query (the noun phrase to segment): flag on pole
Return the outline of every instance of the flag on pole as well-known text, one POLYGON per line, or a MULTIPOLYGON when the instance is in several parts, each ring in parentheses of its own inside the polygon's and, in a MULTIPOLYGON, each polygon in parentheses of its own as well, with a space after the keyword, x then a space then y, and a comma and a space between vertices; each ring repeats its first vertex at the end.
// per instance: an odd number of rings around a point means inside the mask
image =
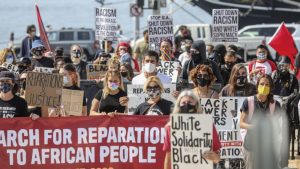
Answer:
POLYGON ((47 35, 47 34, 44 27, 40 13, 39 8, 37 4, 35 4, 37 16, 38 23, 40 35, 40 39, 42 40, 44 45, 48 52, 52 51, 51 50, 50 45, 47 35))
POLYGON ((273 36, 268 43, 272 48, 282 56, 286 56, 290 58, 291 62, 291 66, 293 70, 294 67, 294 63, 295 57, 297 55, 298 51, 293 38, 291 34, 283 22, 279 27, 273 36))

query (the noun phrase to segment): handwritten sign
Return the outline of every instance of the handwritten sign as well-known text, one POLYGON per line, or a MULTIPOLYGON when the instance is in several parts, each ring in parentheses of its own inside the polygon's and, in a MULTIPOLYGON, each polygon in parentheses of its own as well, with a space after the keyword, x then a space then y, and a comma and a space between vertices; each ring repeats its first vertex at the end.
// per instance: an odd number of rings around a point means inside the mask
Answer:
POLYGON ((100 79, 104 77, 105 77, 105 75, 108 69, 108 66, 106 65, 90 64, 89 63, 86 67, 87 75, 87 79, 90 80, 100 79))
POLYGON ((95 15, 96 20, 95 22, 96 28, 95 32, 96 38, 96 40, 102 40, 117 41, 117 32, 118 28, 117 23, 117 13, 116 9, 110 8, 96 8, 95 15))
POLYGON ((213 20, 212 25, 212 41, 215 42, 238 42, 238 26, 239 10, 237 9, 213 9, 212 16, 213 20))
POLYGON ((172 83, 176 83, 177 82, 178 74, 178 68, 180 68, 180 66, 179 62, 173 61, 162 61, 159 64, 158 68, 157 66, 157 72, 168 76, 172 79, 172 83))
POLYGON ((77 90, 73 90, 63 89, 62 92, 62 104, 67 115, 80 116, 82 116, 82 112, 83 102, 84 91, 77 90))
POLYGON ((48 106, 53 107, 59 105, 61 105, 61 101, 63 82, 63 76, 58 74, 52 74, 33 72, 28 72, 27 76, 26 85, 26 89, 25 98, 28 104, 28 105, 35 106, 48 106))
POLYGON ((16 74, 19 74, 19 71, 18 66, 4 62, 1 66, 7 69, 7 70, 16 74))
POLYGON ((171 158, 172 164, 171 162, 172 169, 187 169, 191 168, 204 169, 212 168, 213 166, 212 162, 207 160, 203 156, 204 152, 210 150, 212 146, 212 119, 210 115, 202 114, 172 114, 171 121, 171 158))
POLYGON ((34 70, 34 72, 47 73, 52 73, 57 70, 53 68, 43 67, 35 67, 34 70))
POLYGON ((159 51, 159 46, 162 39, 169 39, 173 42, 174 41, 173 28, 173 20, 171 16, 167 15, 152 15, 148 17, 148 25, 149 43, 149 49, 157 51, 159 51))

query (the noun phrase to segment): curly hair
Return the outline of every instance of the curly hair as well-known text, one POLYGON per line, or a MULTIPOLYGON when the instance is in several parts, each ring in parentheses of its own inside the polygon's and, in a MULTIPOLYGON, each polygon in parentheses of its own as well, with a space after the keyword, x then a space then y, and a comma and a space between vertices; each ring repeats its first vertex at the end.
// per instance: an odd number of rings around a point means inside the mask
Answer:
POLYGON ((216 78, 212 70, 208 65, 207 65, 202 64, 198 65, 193 69, 190 71, 190 78, 193 82, 195 86, 198 86, 199 85, 197 79, 197 75, 202 71, 204 71, 208 73, 209 77, 209 81, 208 86, 211 86, 216 80, 216 78))

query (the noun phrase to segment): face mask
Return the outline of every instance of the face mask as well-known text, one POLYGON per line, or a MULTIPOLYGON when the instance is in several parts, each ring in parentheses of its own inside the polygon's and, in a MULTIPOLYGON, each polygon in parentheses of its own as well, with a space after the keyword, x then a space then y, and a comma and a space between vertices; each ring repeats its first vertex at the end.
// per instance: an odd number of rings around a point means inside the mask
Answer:
POLYGON ((186 46, 185 48, 187 53, 190 53, 191 46, 186 46))
POLYGON ((246 82, 247 79, 246 76, 238 76, 237 79, 237 86, 244 86, 246 82))
POLYGON ((106 60, 102 60, 101 62, 100 60, 100 64, 105 65, 107 64, 107 61, 106 60))
POLYGON ((11 64, 13 63, 14 59, 15 58, 11 55, 8 55, 6 58, 6 63, 11 64))
POLYGON ((186 52, 186 46, 185 45, 181 45, 181 50, 184 52, 186 52))
POLYGON ((76 58, 80 58, 82 54, 80 50, 74 50, 71 52, 71 56, 76 58))
POLYGON ((74 65, 78 65, 80 63, 81 59, 80 58, 72 57, 72 61, 74 65))
POLYGON ((4 83, 0 84, 0 91, 4 93, 7 93, 12 90, 12 85, 9 83, 4 83))
POLYGON ((192 60, 196 63, 200 63, 201 61, 201 54, 200 53, 198 54, 195 53, 191 54, 191 56, 192 60))
POLYGON ((278 67, 280 74, 285 75, 289 73, 289 69, 285 66, 284 66, 281 64, 279 64, 278 67))
POLYGON ((122 56, 127 53, 125 50, 120 50, 119 54, 121 55, 119 56, 122 56))
POLYGON ((160 96, 160 90, 156 89, 151 89, 153 90, 147 90, 147 94, 149 98, 154 99, 160 96))
POLYGON ((63 82, 64 86, 68 87, 72 86, 72 83, 70 82, 68 77, 66 76, 63 77, 63 82))
POLYGON ((110 84, 109 88, 113 91, 117 90, 119 87, 118 83, 110 83, 110 84))
POLYGON ((35 58, 39 59, 43 57, 43 55, 44 51, 42 50, 33 50, 32 53, 35 57, 35 58))
POLYGON ((127 78, 128 73, 126 72, 121 72, 121 76, 125 78, 126 76, 127 78))
POLYGON ((162 48, 160 51, 161 53, 161 57, 162 61, 171 61, 172 59, 172 53, 170 49, 166 48, 162 48))
POLYGON ((266 57, 265 53, 258 53, 257 58, 258 60, 262 60, 266 59, 266 57))
POLYGON ((202 88, 203 87, 208 85, 208 79, 206 78, 201 77, 197 77, 198 86, 199 84, 202 88))
POLYGON ((156 65, 151 63, 146 63, 143 67, 144 72, 149 73, 151 73, 155 71, 156 67, 156 65))
POLYGON ((270 91, 270 87, 266 86, 259 85, 258 88, 258 94, 266 96, 269 95, 270 91))
POLYGON ((230 70, 231 70, 234 65, 234 63, 232 62, 225 62, 226 68, 230 70))
POLYGON ((197 111, 197 109, 195 105, 191 105, 190 103, 186 103, 188 104, 184 104, 183 106, 180 106, 180 113, 196 113, 197 111))

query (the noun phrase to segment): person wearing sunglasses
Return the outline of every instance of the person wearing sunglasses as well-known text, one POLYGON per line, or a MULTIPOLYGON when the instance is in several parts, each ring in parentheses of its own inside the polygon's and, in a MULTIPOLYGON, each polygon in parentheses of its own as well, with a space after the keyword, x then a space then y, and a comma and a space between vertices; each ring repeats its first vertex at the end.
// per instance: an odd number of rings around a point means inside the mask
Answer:
POLYGON ((46 48, 44 46, 42 41, 40 40, 35 40, 32 45, 31 54, 32 52, 33 57, 32 62, 32 66, 33 68, 38 67, 43 67, 52 68, 54 67, 54 63, 53 59, 49 58, 44 56, 46 52, 46 48))
POLYGON ((215 82, 216 78, 213 73, 212 69, 209 66, 202 64, 200 65, 199 65, 191 71, 190 76, 190 78, 193 82, 195 87, 193 90, 196 95, 200 98, 212 98, 217 99, 219 98, 218 93, 212 89, 210 89, 211 85, 215 82))
POLYGON ((78 45, 72 45, 70 49, 71 59, 76 69, 77 73, 79 73, 80 77, 80 79, 87 79, 87 75, 86 68, 87 64, 84 60, 83 62, 83 56, 84 52, 82 48, 78 45))
POLYGON ((146 101, 138 106, 134 113, 134 115, 168 115, 172 112, 173 102, 163 99, 161 96, 164 90, 164 88, 160 80, 157 76, 150 76, 147 80, 145 84, 143 89, 149 99, 149 100, 146 101))
POLYGON ((95 60, 94 58, 93 64, 96 64, 107 65, 108 62, 111 57, 112 56, 108 53, 104 53, 106 52, 98 51, 100 52, 96 53, 95 60))

